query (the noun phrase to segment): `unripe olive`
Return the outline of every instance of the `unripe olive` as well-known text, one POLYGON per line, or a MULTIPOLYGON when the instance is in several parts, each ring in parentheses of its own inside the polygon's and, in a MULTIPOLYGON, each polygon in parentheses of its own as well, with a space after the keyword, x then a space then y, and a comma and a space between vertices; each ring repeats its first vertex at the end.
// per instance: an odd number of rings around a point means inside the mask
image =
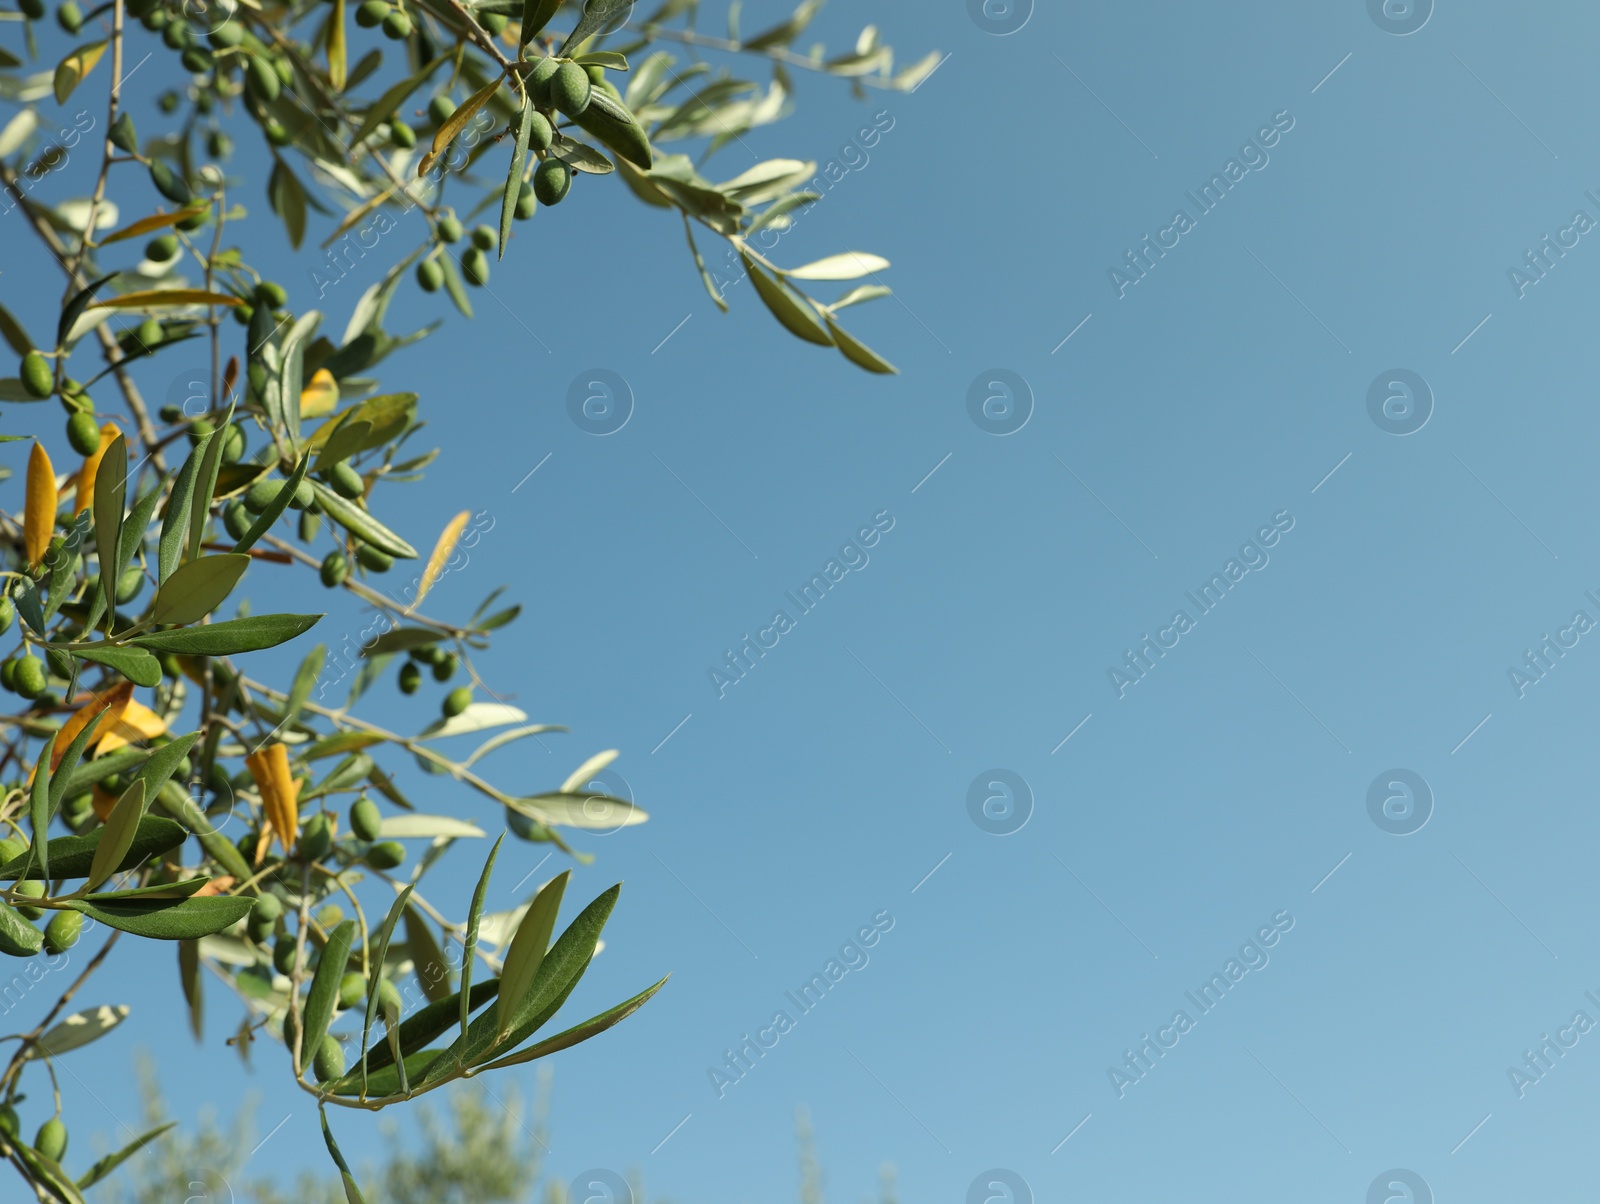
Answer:
POLYGON ((415 693, 421 684, 421 672, 419 666, 413 662, 407 661, 400 669, 398 675, 398 688, 403 695, 411 695, 415 693))
POLYGON ((163 160, 155 159, 149 164, 149 173, 153 186, 168 200, 177 205, 186 206, 193 202, 194 195, 187 183, 163 160))
POLYGON ((478 19, 481 26, 484 30, 493 36, 497 36, 504 31, 508 23, 507 15, 500 13, 487 13, 481 15, 478 19))
POLYGON ((431 293, 437 291, 444 282, 444 270, 437 260, 430 258, 422 261, 417 265, 416 274, 417 282, 423 291, 431 293))
POLYGON ((368 797, 362 796, 351 806, 350 816, 351 831, 362 841, 374 841, 378 839, 381 825, 381 814, 375 802, 368 797))
POLYGON ((446 95, 438 94, 431 99, 428 106, 428 114, 431 121, 436 125, 441 125, 455 112, 457 105, 455 101, 446 95))
POLYGON ((278 98, 283 82, 271 64, 262 58, 252 55, 247 62, 245 77, 247 89, 256 100, 263 104, 269 104, 278 98))
POLYGON ((0 685, 10 692, 16 692, 16 683, 15 676, 17 667, 20 662, 20 658, 15 656, 6 659, 0 663, 0 685))
POLYGON ((67 1150, 68 1134, 62 1121, 57 1117, 52 1117, 41 1125, 35 1137, 34 1148, 37 1152, 53 1162, 59 1163, 67 1150))
POLYGON ((412 29, 412 24, 409 17, 405 12, 397 10, 389 13, 383 18, 381 25, 384 35, 392 40, 402 40, 410 36, 412 29))
POLYGON ((49 360, 37 350, 30 350, 21 358, 20 375, 25 388, 30 395, 39 398, 49 397, 54 392, 54 374, 49 360))
POLYGON ((214 46, 221 48, 236 48, 243 42, 244 32, 243 27, 230 19, 213 29, 209 31, 209 39, 214 46))
POLYGON ((14 672, 14 691, 26 699, 36 699, 44 692, 47 686, 46 670, 43 661, 31 655, 24 655, 17 662, 14 672))
POLYGON ((327 855, 331 845, 331 831, 326 813, 320 810, 313 813, 303 827, 298 843, 299 855, 303 861, 316 861, 327 855))
POLYGON ((98 822, 93 813, 92 794, 84 793, 63 800, 61 812, 64 821, 69 828, 75 831, 82 829, 88 821, 98 822))
POLYGON ((460 686, 450 691, 442 701, 441 710, 444 717, 448 719, 458 716, 470 706, 472 701, 472 689, 468 686, 460 686))
POLYGON ((410 149, 416 145, 416 136, 414 130, 406 123, 395 119, 390 126, 390 142, 395 146, 401 149, 410 149))
POLYGON ((487 224, 480 224, 475 226, 471 234, 472 243, 476 247, 486 252, 495 251, 498 245, 498 235, 496 230, 487 224))
POLYGON ((520 185, 518 196, 514 204, 513 217, 518 220, 527 220, 532 218, 537 210, 537 199, 530 183, 525 181, 520 185))
MULTIPOLYGON (((158 109, 164 114, 171 114, 175 112, 181 103, 181 98, 175 90, 169 90, 162 93, 157 99, 158 109)), ((152 20, 160 19, 153 24, 149 24, 151 29, 162 29, 167 23, 167 15, 164 9, 158 8, 151 13, 152 20)))
POLYGON ((283 905, 278 896, 269 892, 263 892, 257 899, 251 915, 265 918, 271 921, 276 921, 283 914, 283 905))
POLYGON ((19 836, 12 836, 0 841, 0 865, 4 865, 26 853, 29 847, 28 842, 19 836))
POLYGON ((284 125, 274 118, 269 118, 262 123, 263 133, 271 145, 280 147, 287 146, 293 137, 284 125))
MULTIPOLYGON (((180 61, 187 70, 194 74, 202 74, 209 71, 215 63, 212 53, 203 47, 192 45, 183 50, 180 61)), ((178 28, 178 26, 170 26, 168 28, 178 28)))
POLYGON ((366 28, 376 28, 392 10, 390 5, 384 0, 364 0, 357 9, 354 18, 357 25, 366 28))
POLYGON ((222 451, 222 461, 227 464, 237 463, 243 456, 247 448, 247 437, 244 427, 236 422, 228 426, 224 437, 222 451))
POLYGON ((592 85, 599 85, 606 81, 605 67, 597 63, 592 63, 583 65, 592 85))
POLYGON ((67 436, 69 444, 77 453, 86 457, 98 452, 101 442, 101 432, 100 427, 93 414, 78 410, 67 422, 67 436))
POLYGON ((314 1060, 313 1069, 318 1080, 324 1082, 340 1078, 345 1072, 345 1057, 342 1045, 330 1034, 325 1034, 320 1043, 314 1060))
POLYGON ((312 505, 315 500, 315 493, 310 482, 302 480, 297 486, 288 504, 290 508, 302 512, 312 505))
MULTIPOLYGON (((31 898, 43 898, 47 892, 47 885, 42 881, 31 879, 25 879, 17 882, 13 887, 14 895, 31 898)), ((25 905, 15 905, 19 913, 31 920, 36 920, 44 914, 44 909, 25 905)))
POLYGON ((453 214, 447 214, 439 218, 437 227, 439 238, 446 243, 454 243, 462 237, 464 232, 462 224, 453 214))
POLYGON ((292 972, 296 954, 296 940, 291 936, 287 934, 278 938, 274 945, 273 954, 273 965, 278 972, 287 975, 292 972))
POLYGON ((488 259, 483 250, 476 246, 470 246, 462 254, 460 263, 463 275, 468 283, 475 286, 481 286, 487 283, 490 271, 488 259))
POLYGON ((10 627, 15 615, 15 605, 9 597, 0 597, 0 635, 4 634, 10 627))
POLYGON ((186 232, 193 232, 201 229, 207 225, 210 215, 210 206, 206 205, 195 212, 174 222, 175 229, 186 232))
POLYGON ((162 31, 162 40, 169 49, 182 50, 188 46, 190 35, 188 26, 180 21, 174 21, 167 24, 162 31))
POLYGON ((447 682, 455 673, 458 663, 458 658, 455 653, 445 652, 432 662, 431 673, 435 681, 440 683, 447 682))
POLYGON ((359 564, 370 571, 375 572, 386 572, 393 566, 393 557, 379 549, 367 544, 362 544, 356 549, 356 557, 359 564))
POLYGON ((79 938, 82 926, 82 915, 75 911, 58 911, 45 927, 44 934, 44 949, 52 955, 58 955, 65 952, 75 944, 79 938))
POLYGON ((264 280, 255 285, 254 296, 258 303, 264 304, 271 309, 280 309, 287 303, 287 293, 283 286, 273 281, 264 280))
POLYGON ((281 480, 264 478, 254 482, 246 492, 242 500, 244 507, 252 513, 257 514, 263 513, 275 498, 285 482, 281 480))
POLYGON ((81 28, 83 19, 81 10, 75 0, 65 0, 57 10, 57 20, 62 29, 70 34, 75 34, 81 28))
POLYGON ((536 104, 542 107, 550 107, 550 86, 561 65, 559 60, 547 57, 535 63, 527 78, 529 92, 536 104))
POLYGON ((314 541, 320 529, 321 520, 319 515, 310 511, 302 511, 299 517, 297 534, 300 540, 308 544, 314 541))
POLYGON ((336 588, 344 583, 347 578, 349 569, 348 562, 344 554, 338 551, 332 551, 325 557, 320 567, 320 579, 326 588, 336 588))
MULTIPOLYGON (((130 154, 137 153, 138 145, 136 129, 130 114, 123 110, 113 122, 108 133, 108 138, 116 148, 130 154)), ((36 4, 40 0, 33 0, 36 4)))
POLYGON ((243 539, 253 525, 253 519, 250 512, 242 502, 234 501, 223 510, 224 527, 228 535, 236 541, 243 539))
POLYGON ((395 840, 377 842, 369 848, 366 855, 366 862, 375 869, 384 870, 394 869, 404 862, 406 854, 404 847, 395 840))
POLYGON ((387 1015, 392 1012, 398 1014, 402 1007, 402 1000, 399 992, 393 981, 387 978, 382 978, 379 983, 378 998, 380 1009, 387 1015))
POLYGON ((115 600, 121 606, 133 601, 139 594, 144 584, 145 578, 143 570, 135 565, 125 570, 118 578, 115 591, 115 600))
POLYGON ((535 111, 530 119, 530 132, 529 145, 532 150, 541 153, 549 149, 554 140, 554 132, 550 122, 543 113, 535 111))
POLYGON ((338 994, 338 1006, 344 1011, 356 1006, 364 998, 366 991, 366 979, 358 972, 348 972, 341 978, 338 994))
POLYGON ((170 261, 177 253, 179 249, 179 241, 175 234, 167 233, 156 237, 146 244, 145 257, 153 262, 162 263, 170 261))
MULTIPOLYGON (((142 24, 149 30, 153 32, 159 32, 170 21, 170 16, 163 7, 155 6, 139 18, 142 24)), ((158 100, 158 104, 165 100, 165 94, 158 100)), ((163 112, 170 112, 170 110, 163 108, 163 112)))
POLYGON ((568 117, 575 118, 581 115, 589 106, 592 87, 590 77, 580 64, 569 61, 561 63, 550 83, 549 92, 552 105, 568 117))
POLYGON ((555 205, 565 198, 570 188, 572 174, 565 164, 553 158, 548 158, 540 162, 533 175, 534 191, 539 203, 546 205, 555 205))
POLYGON ((365 482, 361 473, 345 461, 340 461, 331 468, 326 475, 331 488, 342 497, 349 499, 361 498, 365 491, 365 482))
POLYGON ((226 159, 231 154, 233 147, 233 142, 227 134, 219 130, 213 130, 207 134, 207 152, 210 157, 219 160, 226 159))

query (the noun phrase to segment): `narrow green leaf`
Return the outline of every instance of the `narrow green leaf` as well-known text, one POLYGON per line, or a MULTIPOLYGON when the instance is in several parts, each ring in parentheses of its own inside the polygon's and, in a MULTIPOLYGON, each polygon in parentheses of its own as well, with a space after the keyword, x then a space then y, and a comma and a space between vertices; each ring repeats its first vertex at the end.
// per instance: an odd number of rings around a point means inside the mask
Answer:
POLYGON ((0 952, 17 957, 31 957, 42 948, 43 937, 41 932, 9 904, 0 903, 0 952))
POLYGON ((96 1161, 84 1175, 78 1179, 77 1186, 85 1191, 104 1179, 140 1150, 175 1126, 177 1122, 173 1121, 161 1125, 143 1134, 121 1149, 96 1161))
POLYGON ((59 731, 50 735, 36 763, 30 795, 30 818, 34 835, 30 851, 36 851, 39 857, 41 878, 49 879, 48 852, 48 829, 52 814, 49 803, 51 776, 50 765, 59 731))
POLYGON ((829 315, 825 321, 838 349, 851 362, 868 371, 880 374, 898 374, 897 368, 842 329, 829 315))
POLYGON ((95 475, 92 511, 95 537, 101 565, 100 592, 108 610, 113 608, 118 577, 115 569, 126 497, 127 479, 127 447, 125 438, 119 432, 104 451, 95 475))
POLYGON ((236 619, 173 631, 147 633, 132 638, 129 642, 155 651, 207 656, 225 656, 270 648, 294 638, 310 629, 323 615, 272 614, 236 619))
POLYGON ((444 286, 448 296, 465 318, 473 318, 473 310, 464 283, 453 258, 447 255, 441 256, 437 260, 444 272, 444 286))
POLYGON ((145 687, 153 687, 159 684, 163 675, 162 667, 156 657, 144 649, 122 646, 107 645, 102 647, 78 650, 73 654, 85 660, 112 668, 137 685, 145 687))
POLYGON ((481 1070, 491 1070, 529 1062, 574 1046, 616 1025, 643 1006, 667 981, 665 977, 634 997, 592 1018, 519 1052, 486 1064, 481 1070))
POLYGON ((177 737, 154 751, 141 769, 136 779, 144 784, 146 799, 153 800, 171 778, 202 734, 197 731, 177 737))
MULTIPOLYGON (((135 868, 149 857, 170 851, 182 845, 189 833, 173 820, 147 815, 139 824, 133 841, 116 870, 120 872, 135 868)), ((86 835, 58 837, 48 841, 48 858, 53 878, 68 879, 86 876, 91 870, 96 852, 107 829, 99 826, 86 835)), ((25 878, 39 881, 43 877, 30 850, 0 866, 0 882, 25 878)))
POLYGON ((328 937, 307 995, 301 1021, 301 1064, 297 1072, 311 1060, 326 1034, 337 999, 340 983, 345 973, 356 928, 355 920, 345 920, 338 925, 328 937))
POLYGON ((313 488, 320 507, 329 518, 363 541, 397 558, 416 559, 419 555, 415 548, 376 519, 368 511, 351 501, 343 498, 320 482, 313 482, 313 488))
POLYGON ((92 282, 73 296, 63 308, 59 319, 56 344, 59 348, 66 343, 67 337, 75 323, 92 301, 97 290, 120 273, 113 272, 92 282))
POLYGON ((78 899, 67 902, 70 908, 119 930, 150 939, 176 940, 195 939, 222 931, 245 917, 254 905, 254 897, 230 896, 201 896, 181 899, 138 900, 122 903, 100 902, 78 899))
POLYGON ((240 553, 226 553, 199 557, 182 566, 161 587, 155 599, 152 620, 159 624, 184 625, 196 623, 211 613, 228 597, 250 565, 251 556, 240 553))
POLYGON ((164 583, 179 564, 185 546, 196 476, 210 436, 205 436, 198 442, 182 465, 175 479, 163 521, 158 547, 158 583, 164 583))
POLYGON ((310 456, 302 456, 293 472, 244 535, 235 543, 233 553, 243 553, 253 546, 272 526, 286 509, 306 475, 310 464, 310 456))
POLYGON ((563 56, 570 50, 581 46, 587 39, 602 31, 607 24, 619 17, 626 18, 633 7, 632 0, 584 0, 583 15, 563 45, 561 52, 563 56))
POLYGON ((777 320, 796 337, 815 344, 827 346, 833 345, 833 340, 816 314, 789 289, 768 275, 748 255, 741 251, 743 264, 762 301, 777 320))
POLYGON ((143 781, 135 779, 124 791, 105 822, 104 829, 105 834, 95 851, 88 877, 87 885, 92 890, 100 885, 115 872, 115 868, 132 847, 140 821, 144 814, 145 788, 143 781))
POLYGON ((85 1204, 83 1197, 71 1179, 60 1165, 30 1147, 19 1142, 9 1144, 10 1150, 27 1168, 32 1178, 44 1185, 45 1189, 63 1204, 85 1204))
POLYGON ((353 1176, 331 1132, 326 1117, 325 1109, 319 1104, 319 1114, 323 1133, 328 1150, 340 1173, 348 1204, 365 1204, 364 1200, 353 1176))
POLYGON ((874 254, 851 251, 830 256, 782 273, 787 278, 814 281, 849 281, 890 268, 889 261, 874 254))
POLYGON ((103 709, 92 717, 68 745, 51 776, 49 791, 49 815, 53 818, 67 794, 71 776, 78 765, 85 749, 95 734, 107 711, 103 709))
POLYGON ((498 1039, 509 1032, 519 1009, 532 986, 548 949, 561 901, 572 871, 566 870, 541 888, 514 935, 504 961, 501 976, 501 987, 496 1004, 496 1034, 498 1039))
POLYGON ((415 906, 408 906, 405 911, 406 940, 411 953, 416 977, 428 999, 434 1003, 453 994, 449 966, 425 916, 415 906))
MULTIPOLYGON (((455 1022, 459 1007, 458 995, 453 995, 444 1000, 426 1005, 397 1025, 397 1044, 408 1057, 449 1029, 455 1022)), ((476 1011, 495 997, 499 983, 498 978, 474 985, 469 994, 469 1010, 476 1011)), ((371 1067, 374 1070, 391 1065, 393 1061, 392 1048, 385 1047, 372 1050, 371 1067)), ((353 1070, 346 1080, 354 1081, 357 1073, 353 1070)))
POLYGON ((523 7, 521 25, 521 43, 525 46, 541 33, 560 8, 562 0, 523 0, 523 7))
POLYGON ((299 667, 291 686, 280 723, 280 728, 287 729, 292 726, 320 676, 326 660, 326 646, 318 643, 306 656, 299 667))
POLYGON ((377 1012, 384 963, 394 929, 408 902, 415 884, 406 886, 396 899, 382 925, 376 947, 369 946, 367 999, 360 1045, 360 1065, 361 1093, 365 1095, 368 1070, 370 1031, 377 1012))
POLYGON ((505 834, 502 832, 491 849, 474 893, 470 907, 463 949, 463 957, 459 991, 460 1001, 459 1021, 463 1047, 467 1035, 470 1012, 470 996, 479 927, 491 875, 505 834))
POLYGON ((515 141, 502 198, 497 259, 503 259, 510 236, 516 205, 520 194, 528 156, 532 125, 536 110, 530 98, 524 92, 521 96, 521 107, 515 141))

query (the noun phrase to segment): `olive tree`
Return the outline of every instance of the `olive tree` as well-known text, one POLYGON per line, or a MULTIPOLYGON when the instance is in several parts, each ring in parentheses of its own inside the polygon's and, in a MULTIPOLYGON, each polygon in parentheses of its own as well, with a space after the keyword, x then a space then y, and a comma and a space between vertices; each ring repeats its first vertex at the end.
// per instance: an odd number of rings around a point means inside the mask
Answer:
POLYGON ((724 144, 787 114, 800 72, 842 77, 854 91, 912 89, 938 64, 936 55, 899 69, 871 26, 844 52, 798 45, 822 0, 759 32, 700 32, 696 0, 668 0, 649 14, 619 0, 361 0, 173 0, 61 0, 48 28, 46 0, 20 0, 0 29, 0 219, 0 332, 20 364, 0 393, 21 487, 0 514, 0 685, 17 700, 0 722, 0 953, 22 960, 11 985, 39 1006, 0 1070, 0 1152, 41 1200, 77 1201, 161 1130, 87 1166, 69 1155, 54 1067, 138 1008, 143 984, 176 968, 199 1039, 204 980, 218 981, 244 1005, 231 1046, 281 1040, 280 1064, 318 1104, 328 1151, 351 1201, 361 1193, 334 1139, 329 1112, 387 1109, 472 1075, 545 1057, 602 1033, 645 1003, 665 979, 591 1018, 547 1028, 585 971, 618 895, 614 885, 559 922, 569 868, 508 913, 484 912, 491 871, 526 841, 587 864, 580 833, 644 822, 633 802, 591 787, 616 752, 593 755, 561 783, 497 785, 491 754, 547 730, 498 697, 476 666, 519 607, 494 593, 467 616, 424 611, 431 590, 477 540, 486 517, 463 511, 419 544, 383 516, 393 489, 420 479, 435 453, 416 447, 425 398, 380 385, 383 362, 436 328, 394 333, 385 322, 398 288, 438 292, 464 316, 521 223, 608 186, 680 215, 693 269, 719 306, 734 279, 788 331, 874 373, 894 368, 843 328, 841 311, 883 295, 881 258, 853 250, 788 269, 773 260, 776 240, 832 184, 840 165, 773 158, 716 183, 709 165, 724 144), (413 801, 411 763, 449 789, 485 797, 505 818, 470 899, 424 894, 425 876, 456 843, 490 835, 450 810, 445 788, 413 801), (392 230, 421 236, 358 300, 338 338, 316 307, 350 240, 392 230), (319 590, 363 631, 351 656, 317 641, 320 613, 258 613, 243 594, 280 574, 319 590), (364 717, 366 692, 390 673, 403 695, 438 688, 440 713, 417 730, 393 731, 364 717), (146 400, 183 343, 210 363, 163 405, 146 400), (160 82, 152 112, 136 112, 125 82, 138 70, 160 82), (252 263, 238 243, 251 213, 271 254, 252 263), (313 228, 327 253, 299 252, 313 228), (828 302, 810 295, 831 281, 843 292, 828 302), (41 270, 20 266, 29 239, 41 270))

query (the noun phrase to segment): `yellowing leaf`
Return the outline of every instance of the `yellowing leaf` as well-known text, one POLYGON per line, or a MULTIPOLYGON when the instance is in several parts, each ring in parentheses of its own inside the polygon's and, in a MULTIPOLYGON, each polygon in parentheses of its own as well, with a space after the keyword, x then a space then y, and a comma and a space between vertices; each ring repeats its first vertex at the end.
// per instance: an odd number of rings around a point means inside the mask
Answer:
POLYGON ((345 0, 334 0, 333 11, 329 22, 327 36, 327 57, 330 82, 335 91, 343 91, 347 78, 347 51, 345 22, 346 12, 345 0))
MULTIPOLYGON (((267 820, 287 855, 296 841, 298 826, 298 799, 299 785, 290 774, 287 745, 275 743, 250 753, 246 759, 246 766, 261 796, 267 820)), ((263 830, 263 843, 268 834, 263 830)))
POLYGON ((241 304, 240 299, 230 295, 211 292, 203 289, 159 289, 132 292, 102 300, 94 300, 88 308, 148 308, 177 305, 217 305, 235 307, 241 304))
POLYGON ((122 432, 113 423, 106 423, 101 428, 101 440, 100 447, 86 459, 77 477, 76 496, 73 507, 74 514, 80 513, 84 510, 92 507, 94 484, 101 461, 114 439, 122 432))
POLYGON ((433 139, 430 151, 418 163, 417 176, 426 176, 451 142, 480 109, 493 97, 501 82, 497 77, 467 99, 440 127, 433 139))
POLYGON ((24 526, 26 551, 30 566, 39 566, 47 549, 54 527, 56 510, 59 500, 54 471, 49 455, 39 443, 35 442, 30 454, 26 480, 24 526))
POLYGON ((58 735, 51 762, 52 772, 57 768, 70 743, 102 711, 107 712, 100 729, 108 731, 123 721, 132 699, 133 683, 125 680, 103 693, 94 696, 65 722, 58 735))
POLYGON ((130 699, 120 717, 115 715, 111 717, 115 722, 106 726, 105 733, 96 744, 96 756, 130 744, 159 737, 167 732, 167 725, 154 711, 135 700, 130 699))
POLYGON ((103 55, 107 46, 105 40, 80 47, 68 54, 55 69, 53 84, 54 95, 58 104, 63 103, 80 82, 90 73, 103 55))
POLYGON ((308 385, 302 391, 300 397, 300 410, 302 418, 319 418, 332 413, 340 398, 339 387, 332 373, 325 367, 316 371, 308 385))
POLYGON ((471 517, 471 512, 464 510, 451 520, 442 532, 425 568, 416 596, 411 603, 413 607, 420 605, 426 595, 442 575, 459 538, 471 517))
POLYGON ((169 213, 158 214, 137 220, 101 240, 98 245, 103 246, 129 239, 139 237, 152 231, 170 226, 203 213, 209 208, 209 202, 200 202, 169 213))

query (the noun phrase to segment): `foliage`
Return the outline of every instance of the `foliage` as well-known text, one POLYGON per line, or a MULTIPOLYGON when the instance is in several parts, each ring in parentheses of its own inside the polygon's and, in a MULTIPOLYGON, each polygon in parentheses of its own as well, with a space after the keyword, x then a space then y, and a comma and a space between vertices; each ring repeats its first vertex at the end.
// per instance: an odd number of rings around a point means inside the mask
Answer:
POLYGON ((427 557, 383 515, 394 488, 420 479, 436 453, 416 449, 421 398, 384 389, 372 374, 388 356, 433 332, 386 330, 388 305, 409 276, 471 316, 469 286, 483 285, 517 223, 615 177, 646 205, 680 214, 698 272, 720 306, 722 286, 699 252, 694 230, 715 234, 783 327, 874 372, 893 369, 839 326, 838 311, 888 292, 872 282, 824 305, 803 291, 810 282, 875 278, 887 262, 857 251, 782 270, 765 253, 820 191, 814 162, 775 158, 716 184, 700 173, 717 149, 790 111, 795 69, 843 77, 855 88, 912 89, 937 63, 936 55, 900 72, 870 26, 844 55, 793 49, 821 5, 808 0, 776 27, 745 36, 733 5, 726 38, 698 32, 696 0, 669 0, 646 17, 619 0, 363 0, 105 0, 89 12, 60 0, 55 22, 79 44, 40 56, 46 0, 19 0, 0 48, 0 99, 15 109, 0 130, 6 253, 31 233, 63 272, 58 305, 25 272, 5 273, 0 333, 19 357, 17 376, 0 380, 0 400, 28 432, 20 505, 0 514, 0 635, 15 642, 0 675, 19 706, 0 730, 0 953, 63 971, 89 931, 100 944, 74 976, 26 973, 59 995, 0 1072, 0 1152, 41 1200, 73 1201, 163 1134, 153 1131, 93 1166, 68 1169, 59 1112, 30 1140, 13 1110, 42 1070, 121 1024, 151 971, 170 973, 172 948, 198 1040, 208 973, 241 1000, 245 1017, 230 1041, 244 1057, 262 1036, 284 1041, 294 1082, 314 1099, 345 1196, 362 1198, 326 1118, 328 1108, 379 1110, 479 1072, 545 1057, 603 1032, 646 1002, 665 980, 551 1037, 541 1034, 585 974, 619 890, 613 886, 559 924, 568 871, 507 913, 483 910, 503 833, 486 857, 477 892, 452 910, 421 893, 424 877, 456 844, 488 837, 480 825, 414 802, 399 772, 407 762, 491 801, 515 837, 590 862, 571 839, 646 821, 641 809, 592 785, 617 752, 594 755, 557 786, 497 786, 481 764, 495 752, 550 731, 495 695, 474 664, 521 608, 492 594, 466 618, 424 614, 423 601, 493 521, 464 511, 447 521, 427 557), (236 244, 247 212, 222 160, 259 138, 246 160, 295 249, 325 214, 334 221, 323 247, 344 248, 420 212, 427 236, 360 297, 338 341, 236 244), (254 613, 241 592, 249 582, 304 597, 311 580, 376 615, 355 642, 298 646, 320 613, 254 613), (362 696, 390 672, 403 695, 452 680, 436 719, 408 735, 363 718, 362 696), (210 365, 152 411, 151 373, 186 342, 207 348, 210 365), (139 952, 102 976, 116 1001, 67 1011, 124 936, 139 952), (168 84, 138 130, 124 84, 139 68, 168 84), (700 60, 704 52, 766 61, 767 85, 700 60), (294 647, 298 668, 274 685, 254 653, 294 647), (44 433, 51 398, 67 413, 66 447, 44 433), (400 560, 421 566, 402 590, 379 588, 400 560), (475 174, 498 145, 510 153, 491 182, 475 174), (466 756, 442 752, 469 735, 482 741, 466 756))

